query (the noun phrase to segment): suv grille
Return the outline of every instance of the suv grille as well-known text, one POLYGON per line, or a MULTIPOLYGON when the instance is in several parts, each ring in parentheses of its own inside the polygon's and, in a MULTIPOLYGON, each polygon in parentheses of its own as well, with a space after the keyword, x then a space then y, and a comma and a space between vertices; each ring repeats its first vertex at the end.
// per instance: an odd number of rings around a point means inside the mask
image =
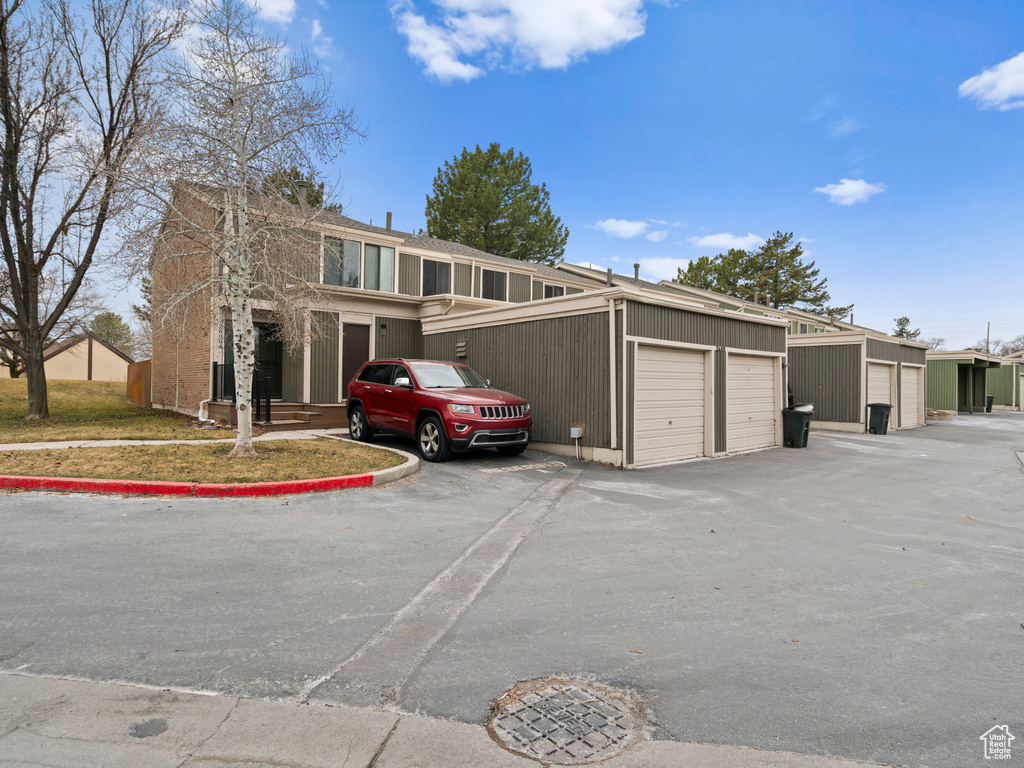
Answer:
POLYGON ((480 406, 481 417, 485 419, 500 419, 523 418, 523 406, 518 405, 516 406, 480 406))

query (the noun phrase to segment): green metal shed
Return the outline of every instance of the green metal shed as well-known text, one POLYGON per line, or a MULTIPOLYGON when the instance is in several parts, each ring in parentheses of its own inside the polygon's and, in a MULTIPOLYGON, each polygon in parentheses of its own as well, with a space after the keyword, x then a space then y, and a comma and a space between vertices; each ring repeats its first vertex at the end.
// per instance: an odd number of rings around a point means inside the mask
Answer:
POLYGON ((1024 370, 1024 362, 1022 352, 1002 358, 1000 367, 987 369, 987 394, 993 395, 993 410, 1007 410, 1018 411, 1022 410, 1022 397, 1024 370))
POLYGON ((927 408, 954 415, 960 413, 977 413, 985 411, 989 369, 1000 368, 1000 358, 971 350, 954 351, 928 351, 927 356, 927 408))

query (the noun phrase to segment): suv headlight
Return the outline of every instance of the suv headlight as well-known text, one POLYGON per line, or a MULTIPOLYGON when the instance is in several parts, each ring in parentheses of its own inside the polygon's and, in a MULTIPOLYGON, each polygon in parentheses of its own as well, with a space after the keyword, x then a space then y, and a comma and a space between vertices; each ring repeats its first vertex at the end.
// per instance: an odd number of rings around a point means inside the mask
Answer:
POLYGON ((474 413, 474 406, 466 404, 449 404, 449 408, 452 412, 462 414, 470 414, 470 415, 474 413))
POLYGON ((524 415, 530 414, 531 412, 531 407, 529 403, 526 403, 524 407, 524 415))

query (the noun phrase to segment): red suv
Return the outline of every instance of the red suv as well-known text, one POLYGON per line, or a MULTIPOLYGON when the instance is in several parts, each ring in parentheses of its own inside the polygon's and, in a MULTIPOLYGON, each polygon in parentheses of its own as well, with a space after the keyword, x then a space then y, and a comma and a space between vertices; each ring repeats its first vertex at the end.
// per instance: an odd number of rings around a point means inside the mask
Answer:
POLYGON ((453 451, 460 452, 479 447, 494 447, 503 455, 520 455, 526 448, 532 436, 532 419, 530 405, 525 399, 493 388, 472 369, 464 365, 439 361, 392 359, 366 362, 348 385, 348 410, 350 438, 367 442, 378 432, 415 437, 423 459, 434 462, 447 460, 453 451))

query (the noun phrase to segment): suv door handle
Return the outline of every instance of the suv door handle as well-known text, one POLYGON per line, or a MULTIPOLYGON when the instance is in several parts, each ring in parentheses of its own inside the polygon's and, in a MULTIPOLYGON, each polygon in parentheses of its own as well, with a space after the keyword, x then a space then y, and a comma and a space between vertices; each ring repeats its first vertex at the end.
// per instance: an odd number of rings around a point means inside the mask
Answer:
POLYGON ((387 393, 392 393, 392 390, 386 388, 385 391, 387 393))

